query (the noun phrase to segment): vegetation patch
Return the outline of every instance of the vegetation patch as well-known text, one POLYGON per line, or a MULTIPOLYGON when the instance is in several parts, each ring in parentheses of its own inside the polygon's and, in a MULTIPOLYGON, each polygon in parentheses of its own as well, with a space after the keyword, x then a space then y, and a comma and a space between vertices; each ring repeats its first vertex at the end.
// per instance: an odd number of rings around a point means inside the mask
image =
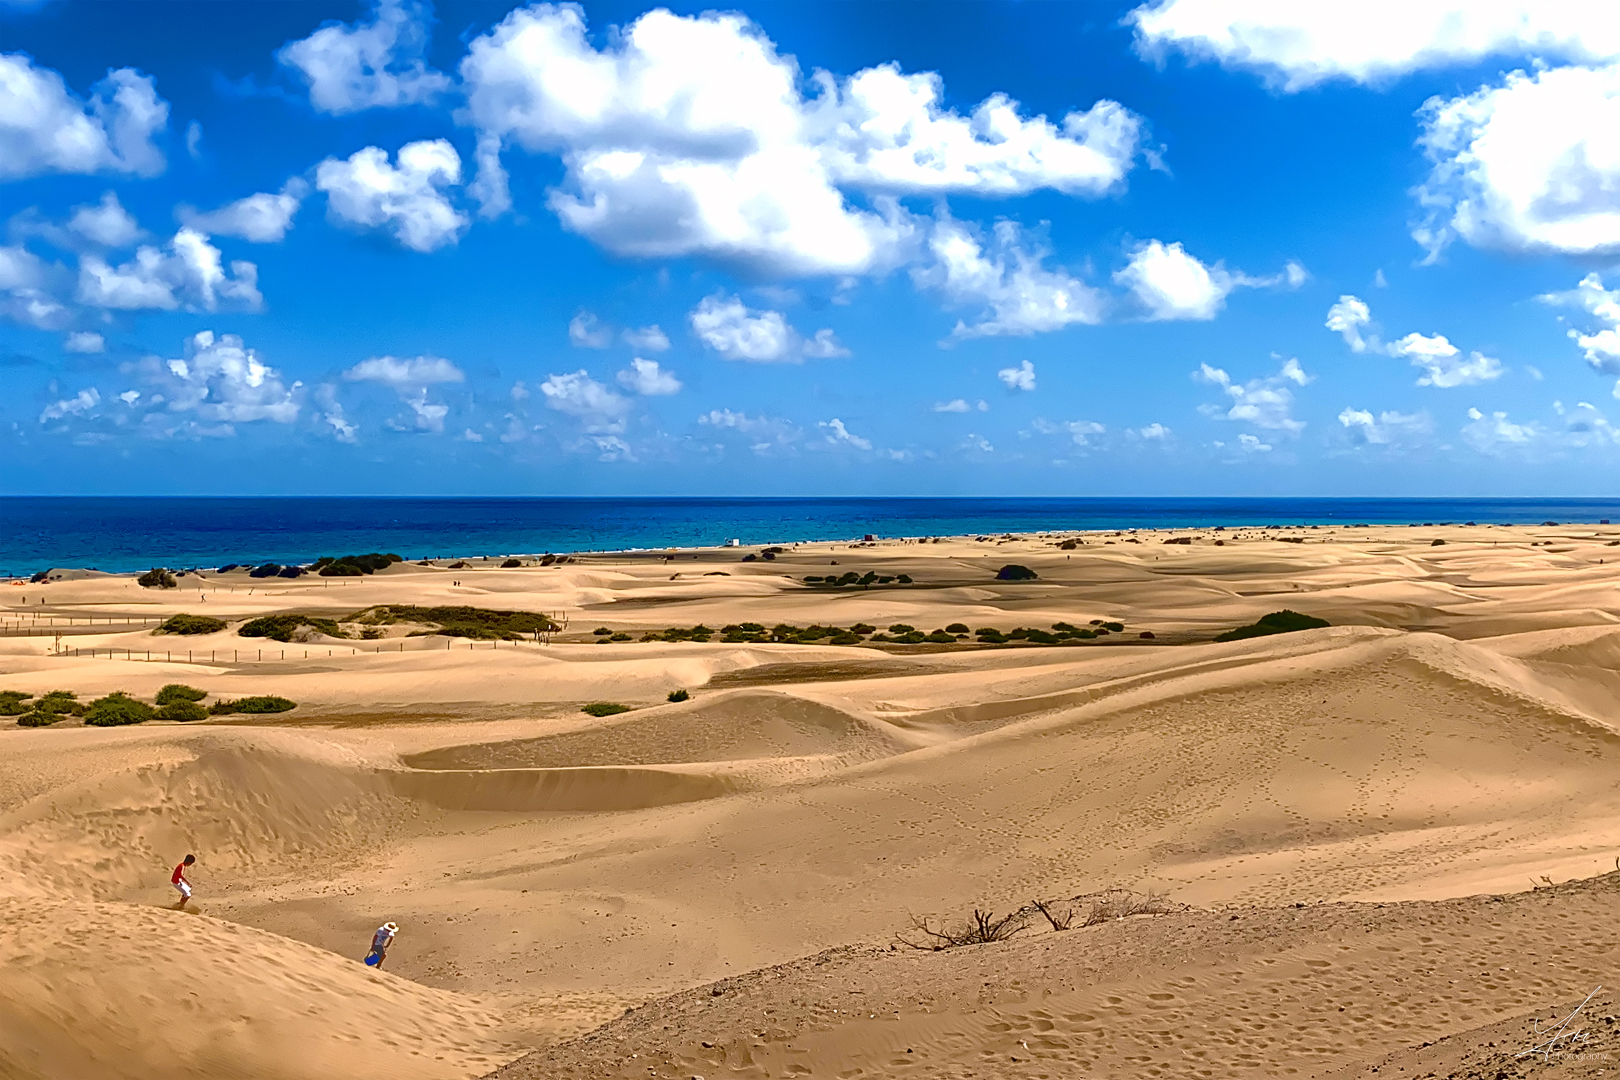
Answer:
POLYGON ((121 691, 116 691, 90 703, 84 714, 84 720, 87 725, 100 727, 125 726, 142 723, 155 717, 157 710, 121 691))
POLYGON ((29 709, 26 703, 33 695, 18 691, 7 690, 0 692, 0 715, 13 716, 21 715, 29 709))
POLYGON ((410 605, 382 605, 357 612, 345 621, 377 626, 398 623, 409 623, 436 626, 437 630, 415 631, 413 636, 439 635, 481 640, 516 640, 537 634, 556 632, 561 628, 547 616, 539 613, 489 609, 467 606, 447 606, 425 607, 410 605))
POLYGON ((164 568, 153 568, 137 577, 137 584, 144 588, 176 588, 178 583, 174 575, 168 570, 164 568))
POLYGON ((183 613, 172 616, 155 629, 155 633, 186 635, 198 635, 214 633, 225 629, 226 625, 223 621, 209 617, 183 613))
POLYGON ((349 555, 338 557, 322 557, 314 564, 319 575, 328 577, 369 575, 402 561, 402 557, 396 554, 374 552, 360 555, 349 555))
POLYGON ((596 717, 603 717, 631 711, 630 707, 619 703, 609 702, 593 702, 583 706, 581 711, 596 717))
POLYGON ((273 695, 248 696, 234 701, 223 700, 216 702, 208 708, 208 713, 216 715, 243 714, 271 714, 289 711, 296 707, 296 703, 288 699, 273 695))
POLYGON ((160 705, 155 714, 158 719, 182 722, 187 722, 206 719, 210 712, 193 700, 179 700, 160 705))
POLYGON ((262 637, 289 643, 305 627, 334 638, 344 638, 349 637, 334 619, 296 614, 261 616, 244 624, 236 631, 240 637, 262 637))
POLYGON ((1329 621, 1285 609, 1265 615, 1254 623, 1222 633, 1215 640, 1219 642, 1231 641, 1330 626, 1329 621))
POLYGON ((683 688, 669 692, 667 696, 667 701, 673 703, 683 702, 689 700, 690 696, 688 691, 683 688))
POLYGON ((182 684, 167 684, 160 689, 155 697, 155 701, 158 706, 162 706, 178 702, 197 702, 208 696, 206 691, 182 684))
POLYGON ((1001 581, 1027 581, 1036 580, 1038 576, 1031 568, 1017 564, 1008 564, 999 569, 995 578, 1001 581))

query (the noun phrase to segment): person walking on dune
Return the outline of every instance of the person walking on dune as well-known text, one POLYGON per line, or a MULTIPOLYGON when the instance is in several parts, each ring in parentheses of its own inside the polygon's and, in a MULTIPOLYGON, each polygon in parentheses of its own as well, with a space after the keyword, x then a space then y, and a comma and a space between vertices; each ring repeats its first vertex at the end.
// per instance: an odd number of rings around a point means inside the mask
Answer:
POLYGON ((398 932, 398 926, 390 920, 378 928, 373 937, 371 944, 370 951, 364 959, 366 965, 381 969, 386 958, 387 951, 398 932))
POLYGON ((194 864, 196 860, 194 854, 187 853, 182 862, 175 867, 171 876, 171 882, 173 886, 180 894, 180 900, 175 908, 182 911, 192 895, 192 888, 185 875, 186 869, 194 864))

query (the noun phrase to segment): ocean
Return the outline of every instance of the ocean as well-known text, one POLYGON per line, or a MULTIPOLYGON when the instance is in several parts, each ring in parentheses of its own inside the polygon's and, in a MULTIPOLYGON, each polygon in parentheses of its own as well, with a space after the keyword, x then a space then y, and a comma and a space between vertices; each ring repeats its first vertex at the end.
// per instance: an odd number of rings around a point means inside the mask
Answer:
POLYGON ((329 497, 0 497, 0 573, 21 574, 59 566, 125 572, 161 565, 174 568, 211 567, 226 563, 309 562, 319 556, 382 551, 410 558, 572 552, 719 545, 736 538, 745 545, 882 536, 952 535, 1085 529, 1182 528, 1243 525, 1599 522, 1620 519, 1620 499, 1081 498, 547 498, 329 497))

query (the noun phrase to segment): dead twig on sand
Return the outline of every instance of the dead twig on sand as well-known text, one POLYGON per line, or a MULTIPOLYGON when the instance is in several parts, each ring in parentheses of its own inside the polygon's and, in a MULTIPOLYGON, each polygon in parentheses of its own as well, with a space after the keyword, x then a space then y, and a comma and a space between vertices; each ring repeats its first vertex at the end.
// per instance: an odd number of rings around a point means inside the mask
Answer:
POLYGON ((1030 906, 1046 918, 1054 931, 1063 931, 1069 929, 1075 913, 1072 901, 1065 903, 1060 909, 1058 901, 1047 902, 1039 900, 1033 900, 1030 906))
POLYGON ((1089 926, 1135 915, 1164 914, 1179 910, 1182 906, 1170 902, 1163 895, 1155 893, 1138 894, 1120 889, 1106 892, 1092 901, 1090 909, 1082 925, 1089 926))
POLYGON ((936 928, 929 916, 911 916, 911 933, 921 937, 915 940, 902 933, 896 935, 896 942, 918 950, 935 951, 962 946, 1002 941, 1027 928, 1028 910, 1020 909, 1008 915, 997 918, 993 912, 974 909, 971 919, 954 924, 941 922, 936 928))

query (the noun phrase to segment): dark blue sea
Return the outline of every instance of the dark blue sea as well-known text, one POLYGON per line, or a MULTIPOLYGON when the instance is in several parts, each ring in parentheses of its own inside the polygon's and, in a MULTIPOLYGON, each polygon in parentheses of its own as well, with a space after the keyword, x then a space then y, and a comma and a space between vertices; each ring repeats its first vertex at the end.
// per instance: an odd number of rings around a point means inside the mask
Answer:
POLYGON ((0 497, 0 572, 14 574, 56 567, 81 567, 120 572, 162 565, 176 568, 211 567, 227 563, 306 562, 322 556, 381 551, 410 558, 614 550, 723 544, 734 537, 746 545, 811 540, 1033 531, 1231 525, 1595 522, 1620 518, 1620 499, 908 498, 726 498, 0 497))

